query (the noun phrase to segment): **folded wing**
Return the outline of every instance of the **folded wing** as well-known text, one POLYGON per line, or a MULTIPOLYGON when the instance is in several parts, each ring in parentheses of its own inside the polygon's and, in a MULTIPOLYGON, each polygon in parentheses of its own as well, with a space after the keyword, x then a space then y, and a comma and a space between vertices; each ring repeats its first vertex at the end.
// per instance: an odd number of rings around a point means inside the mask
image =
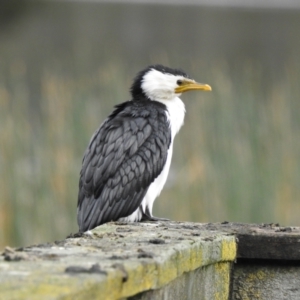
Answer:
POLYGON ((171 134, 165 109, 161 109, 162 104, 144 103, 135 103, 131 101, 117 106, 115 110, 94 134, 84 155, 82 167, 80 174, 78 202, 78 213, 77 218, 80 231, 86 231, 104 223, 128 216, 134 212, 140 205, 150 185, 161 172, 166 161, 167 154, 171 139, 171 134), (155 106, 160 105, 160 110, 155 106))

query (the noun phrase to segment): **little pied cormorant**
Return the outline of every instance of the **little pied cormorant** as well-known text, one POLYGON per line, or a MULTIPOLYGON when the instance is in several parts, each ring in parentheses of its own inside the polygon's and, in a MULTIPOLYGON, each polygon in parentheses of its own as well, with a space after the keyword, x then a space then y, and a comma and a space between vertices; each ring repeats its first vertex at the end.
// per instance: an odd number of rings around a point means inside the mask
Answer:
POLYGON ((134 222, 144 220, 166 220, 153 217, 152 212, 153 203, 160 193, 167 179, 172 155, 174 138, 184 122, 185 108, 184 104, 179 97, 181 93, 192 90, 210 91, 211 87, 206 84, 200 84, 191 79, 185 72, 160 65, 152 65, 139 73, 134 80, 131 89, 132 100, 117 105, 113 111, 94 134, 84 154, 79 184, 78 204, 77 217, 80 232, 84 232, 104 223, 112 221, 129 221, 134 222))

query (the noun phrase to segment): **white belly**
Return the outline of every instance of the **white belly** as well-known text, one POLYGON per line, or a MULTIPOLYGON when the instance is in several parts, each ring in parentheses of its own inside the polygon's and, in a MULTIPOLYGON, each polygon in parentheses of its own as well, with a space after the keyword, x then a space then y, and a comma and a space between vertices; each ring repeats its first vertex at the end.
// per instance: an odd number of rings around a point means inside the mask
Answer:
POLYGON ((120 218, 119 221, 128 222, 137 222, 141 220, 142 218, 142 211, 145 212, 147 207, 150 214, 152 217, 152 212, 153 204, 155 200, 160 194, 164 186, 167 179, 170 167, 172 157, 173 147, 173 143, 171 143, 168 152, 167 160, 163 169, 159 176, 151 183, 145 196, 141 204, 142 210, 141 212, 140 206, 137 210, 136 210, 130 215, 126 217, 120 218))
MULTIPOLYGON (((168 150, 167 160, 162 171, 158 177, 151 183, 145 196, 141 203, 142 209, 145 213, 147 207, 152 217, 152 212, 153 204, 155 200, 160 194, 165 184, 170 168, 173 150, 173 144, 174 138, 177 133, 183 124, 185 112, 185 108, 183 102, 179 98, 175 98, 172 100, 161 100, 161 102, 166 105, 168 110, 167 115, 170 125, 172 137, 170 146, 168 150)), ((142 212, 140 207, 130 215, 126 217, 118 219, 119 221, 130 222, 136 222, 142 220, 142 212)))
POLYGON ((173 143, 171 143, 168 152, 167 160, 163 169, 161 173, 154 181, 149 187, 147 193, 142 202, 142 207, 144 212, 146 209, 147 206, 152 217, 152 212, 153 204, 155 200, 160 194, 166 182, 168 175, 171 163, 173 148, 173 143))

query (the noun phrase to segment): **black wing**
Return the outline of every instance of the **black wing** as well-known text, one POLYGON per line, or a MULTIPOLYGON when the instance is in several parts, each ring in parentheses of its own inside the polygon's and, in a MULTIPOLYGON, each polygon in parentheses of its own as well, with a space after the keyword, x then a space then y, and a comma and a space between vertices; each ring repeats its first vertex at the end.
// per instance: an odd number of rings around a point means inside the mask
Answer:
POLYGON ((134 212, 140 205, 151 183, 161 172, 166 161, 168 149, 171 141, 171 133, 167 118, 165 105, 148 100, 146 101, 131 101, 118 105, 115 110, 94 134, 84 155, 82 169, 80 173, 77 220, 81 232, 91 229, 101 224, 128 216, 134 212))

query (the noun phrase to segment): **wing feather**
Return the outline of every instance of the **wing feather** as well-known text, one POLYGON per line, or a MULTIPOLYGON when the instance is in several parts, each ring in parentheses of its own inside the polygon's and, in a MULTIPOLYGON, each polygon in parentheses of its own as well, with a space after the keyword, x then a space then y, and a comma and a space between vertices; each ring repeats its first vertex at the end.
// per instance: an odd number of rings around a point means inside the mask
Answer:
POLYGON ((86 231, 106 222, 114 221, 132 214, 140 205, 150 185, 161 172, 166 161, 167 153, 171 140, 171 134, 167 117, 165 112, 166 108, 163 104, 151 101, 130 101, 117 106, 115 110, 94 134, 84 155, 82 167, 80 174, 78 201, 78 222, 80 231, 86 231), (147 113, 144 112, 147 105, 147 113))

